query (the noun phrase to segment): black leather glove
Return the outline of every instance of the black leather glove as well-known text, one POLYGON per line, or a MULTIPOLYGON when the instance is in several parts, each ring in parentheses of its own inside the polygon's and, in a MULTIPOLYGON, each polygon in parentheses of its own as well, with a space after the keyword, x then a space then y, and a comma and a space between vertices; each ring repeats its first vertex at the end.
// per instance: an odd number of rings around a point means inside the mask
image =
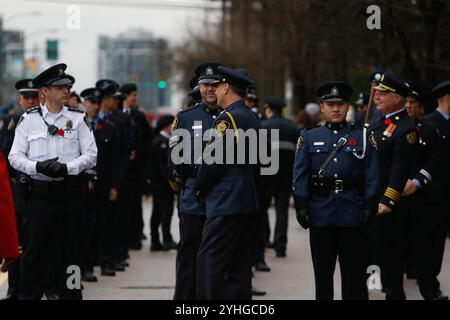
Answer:
POLYGON ((372 214, 371 210, 367 209, 364 209, 362 215, 361 213, 360 224, 361 226, 365 226, 368 223, 372 216, 372 214))
POLYGON ((308 207, 306 199, 301 198, 294 196, 294 201, 296 212, 296 216, 299 223, 304 229, 308 229, 309 227, 308 209, 306 208, 308 207))
POLYGON ((20 196, 16 197, 15 198, 16 203, 23 202, 27 202, 29 198, 30 192, 31 178, 27 175, 24 173, 18 171, 16 175, 16 183, 20 196), (23 200, 18 200, 21 199, 23 200))
POLYGON ((1 257, 0 258, 0 273, 4 273, 8 272, 8 271, 12 265, 12 263, 17 259, 5 259, 1 257))
POLYGON ((37 162, 36 167, 37 172, 53 178, 57 178, 66 176, 68 172, 66 164, 64 164, 57 162, 58 158, 53 158, 55 159, 50 159, 45 161, 39 162, 37 162))
POLYGON ((296 213, 297 220, 302 228, 307 229, 308 229, 310 225, 309 224, 308 209, 304 208, 303 209, 297 210, 296 213))
POLYGON ((195 198, 196 196, 197 203, 202 204, 206 201, 205 200, 204 196, 200 190, 197 190, 195 193, 195 198))

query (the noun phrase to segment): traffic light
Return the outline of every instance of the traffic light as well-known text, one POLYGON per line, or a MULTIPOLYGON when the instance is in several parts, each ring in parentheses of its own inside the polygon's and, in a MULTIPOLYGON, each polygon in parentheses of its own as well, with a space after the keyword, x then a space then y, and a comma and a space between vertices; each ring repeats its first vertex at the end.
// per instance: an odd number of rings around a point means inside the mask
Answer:
POLYGON ((158 88, 161 89, 166 89, 167 87, 167 82, 164 80, 160 80, 158 83, 158 88))
POLYGON ((58 60, 58 40, 47 40, 47 60, 52 61, 58 60))

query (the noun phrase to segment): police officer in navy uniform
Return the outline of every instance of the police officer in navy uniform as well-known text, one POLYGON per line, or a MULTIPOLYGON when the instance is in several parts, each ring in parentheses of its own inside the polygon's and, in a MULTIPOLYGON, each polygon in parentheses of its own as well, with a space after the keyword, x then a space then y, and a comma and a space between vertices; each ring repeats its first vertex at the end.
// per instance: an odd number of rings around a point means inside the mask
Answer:
POLYGON ((273 196, 275 199, 276 215, 276 221, 273 246, 276 252, 276 257, 285 257, 287 244, 288 214, 289 204, 292 191, 292 171, 296 149, 296 145, 300 132, 297 126, 292 122, 282 116, 282 111, 286 104, 283 100, 273 97, 268 97, 265 104, 267 120, 262 123, 262 128, 269 130, 279 130, 279 141, 271 145, 272 152, 278 152, 280 164, 278 173, 274 176, 266 177, 266 184, 265 207, 267 211, 273 196))
POLYGON ((165 115, 158 120, 156 128, 156 136, 152 139, 149 150, 146 173, 152 183, 152 188, 153 204, 150 222, 150 228, 151 244, 150 251, 166 251, 176 249, 177 245, 174 241, 171 232, 171 224, 173 213, 175 197, 169 183, 169 172, 168 168, 169 144, 171 129, 174 117, 170 115, 165 115), (160 225, 162 230, 162 244, 160 238, 159 229, 160 225))
POLYGON ((334 296, 333 277, 337 257, 340 265, 342 284, 342 299, 347 300, 362 300, 368 298, 366 283, 366 270, 368 263, 368 248, 365 238, 363 226, 376 211, 379 175, 375 141, 366 128, 357 127, 345 121, 350 106, 349 101, 353 89, 344 82, 335 81, 325 83, 316 92, 321 101, 321 109, 327 121, 325 125, 303 131, 298 141, 297 151, 294 165, 293 186, 297 218, 302 227, 306 228, 310 227, 310 242, 315 278, 316 300, 332 300, 334 296))
POLYGON ((177 252, 176 271, 176 282, 174 300, 194 300, 197 296, 197 255, 201 243, 204 224, 206 219, 205 207, 197 203, 193 187, 195 182, 196 160, 194 150, 196 144, 201 146, 203 151, 203 135, 212 128, 220 110, 217 105, 217 99, 215 92, 220 81, 222 79, 217 69, 220 64, 212 62, 207 62, 198 66, 195 71, 197 82, 201 96, 201 102, 192 107, 178 113, 173 124, 172 136, 170 140, 170 150, 182 144, 191 149, 191 156, 188 163, 174 164, 173 160, 176 155, 171 152, 169 156, 170 180, 172 186, 175 191, 179 191, 178 198, 178 210, 180 234, 180 239, 177 252), (182 130, 187 130, 189 137, 182 137, 182 130))
POLYGON ((72 282, 73 288, 67 278, 74 272, 69 266, 81 266, 79 233, 82 199, 85 189, 80 174, 96 164, 97 150, 93 134, 84 114, 63 106, 70 98, 71 81, 64 72, 67 67, 65 64, 58 64, 44 71, 32 81, 45 97, 45 105, 30 109, 22 117, 17 126, 13 145, 9 156, 9 160, 13 168, 30 176, 30 192, 27 204, 28 215, 24 223, 24 232, 23 253, 21 261, 21 281, 19 291, 19 299, 41 299, 47 280, 46 273, 51 262, 49 258, 51 245, 55 243, 58 249, 58 263, 56 269, 58 292, 61 299, 82 299, 81 289, 72 282))
MULTIPOLYGON (((6 156, 8 156, 13 143, 16 126, 22 116, 26 111, 39 104, 37 89, 33 84, 32 79, 24 79, 17 82, 15 85, 19 95, 19 102, 21 110, 13 114, 9 122, 7 123, 5 139, 1 148, 6 156)), ((24 177, 24 175, 15 171, 10 165, 9 168, 9 174, 12 184, 12 189, 14 197, 16 217, 16 222, 18 230, 19 242, 21 242, 22 236, 22 230, 23 218, 26 214, 25 200, 22 191, 20 182, 24 177)), ((8 276, 8 290, 6 300, 18 300, 18 293, 20 277, 20 257, 12 263, 9 269, 8 276)))
MULTIPOLYGON (((268 215, 264 205, 264 193, 267 186, 263 183, 265 178, 262 174, 255 179, 256 183, 257 196, 259 201, 259 207, 261 212, 256 219, 255 223, 256 227, 256 240, 254 246, 252 258, 252 263, 255 268, 255 271, 266 272, 272 271, 265 261, 265 246, 270 233, 268 215)), ((263 118, 259 110, 258 104, 259 100, 256 94, 256 89, 252 80, 251 83, 247 88, 244 102, 247 108, 254 114, 257 119, 261 122, 263 118)), ((252 287, 252 296, 265 296, 268 292, 262 291, 252 287)), ((236 71, 248 78, 249 74, 248 69, 244 68, 238 68, 236 71)))
POLYGON ((406 232, 406 219, 401 210, 397 210, 402 197, 402 194, 411 170, 411 160, 415 156, 419 140, 414 121, 408 115, 405 109, 405 99, 409 91, 405 83, 386 73, 380 76, 380 81, 375 88, 375 101, 381 114, 370 125, 378 146, 380 165, 380 197, 378 207, 378 212, 369 230, 374 258, 374 263, 380 267, 382 284, 387 300, 401 300, 406 299, 403 287, 404 265, 404 251, 406 232))
MULTIPOLYGON (((418 151, 412 161, 410 174, 402 195, 403 199, 399 207, 408 218, 408 245, 406 253, 409 253, 407 271, 415 273, 421 294, 425 300, 447 300, 440 290, 440 284, 434 269, 433 261, 437 247, 442 247, 436 237, 436 224, 443 224, 438 218, 440 210, 433 194, 432 189, 435 177, 439 175, 443 149, 439 137, 437 129, 423 120, 425 94, 414 82, 405 82, 410 92, 406 98, 406 110, 409 116, 415 121, 419 136, 419 142, 418 151)), ((445 240, 445 228, 441 228, 440 239, 445 240)))
POLYGON ((435 208, 434 213, 435 213, 432 232, 432 240, 434 245, 432 254, 432 258, 428 262, 433 279, 434 287, 434 299, 438 299, 447 298, 441 292, 439 288, 439 282, 437 278, 441 270, 442 266, 446 240, 446 228, 448 228, 450 220, 448 214, 450 210, 448 199, 448 190, 450 190, 450 95, 450 81, 445 81, 438 85, 432 90, 431 95, 438 103, 438 108, 432 113, 424 118, 424 122, 436 129, 440 142, 440 159, 438 168, 435 175, 432 178, 432 198, 435 208))
POLYGON ((207 219, 204 226, 203 236, 198 255, 197 286, 197 299, 223 299, 228 300, 243 299, 250 300, 252 296, 251 276, 252 252, 255 244, 256 230, 255 222, 260 211, 255 179, 259 177, 258 164, 252 164, 249 160, 250 153, 258 151, 251 148, 258 146, 258 142, 250 144, 245 136, 254 130, 257 136, 260 125, 258 120, 250 110, 244 104, 246 89, 251 83, 241 72, 219 65, 218 70, 222 77, 216 91, 218 105, 223 111, 216 119, 212 138, 205 150, 204 155, 215 154, 216 161, 209 162, 207 157, 200 167, 196 176, 194 191, 200 202, 204 202, 207 219), (234 163, 227 163, 227 156, 232 150, 227 149, 227 139, 228 145, 234 147, 234 163), (237 154, 237 149, 245 152, 245 161, 236 162, 237 154))
POLYGON ((131 226, 130 212, 128 209, 128 196, 130 189, 126 180, 126 171, 130 163, 130 159, 135 148, 134 129, 132 125, 132 120, 130 115, 119 110, 119 101, 121 94, 119 90, 119 86, 115 81, 108 79, 102 79, 96 82, 96 88, 100 90, 102 94, 102 100, 101 98, 99 117, 115 129, 119 139, 120 152, 119 181, 120 179, 119 199, 114 205, 118 211, 116 217, 117 219, 115 228, 117 243, 116 251, 119 257, 113 268, 116 271, 124 271, 124 268, 128 266, 127 258, 131 240, 130 232, 131 226))
POLYGON ((0 147, 6 155, 8 155, 13 143, 14 137, 14 133, 18 122, 23 114, 28 110, 35 106, 39 105, 39 101, 38 97, 37 88, 35 88, 32 81, 34 79, 23 79, 16 82, 15 87, 18 91, 19 97, 20 110, 14 113, 11 117, 9 121, 5 124, 6 134, 3 143, 0 147))
POLYGON ((93 273, 93 269, 95 261, 93 257, 98 257, 98 261, 101 267, 101 274, 104 276, 114 276, 119 261, 117 249, 119 245, 117 237, 117 229, 119 228, 117 204, 120 186, 120 147, 117 133, 115 129, 103 119, 99 118, 100 102, 103 93, 98 88, 89 88, 80 93, 85 100, 84 105, 86 112, 88 121, 92 128, 98 149, 97 164, 93 169, 88 172, 89 176, 89 195, 91 212, 87 212, 89 216, 85 217, 87 222, 89 222, 89 218, 94 218, 94 223, 86 223, 86 232, 91 228, 92 232, 87 232, 86 239, 88 243, 83 273, 83 280, 95 283, 96 279, 93 273))
POLYGON ((142 245, 144 224, 143 219, 142 198, 144 191, 145 180, 142 176, 147 160, 149 144, 153 137, 150 126, 144 113, 139 109, 138 88, 135 83, 128 83, 123 85, 119 89, 123 96, 122 113, 131 117, 131 127, 134 137, 134 147, 129 158, 129 165, 126 171, 125 180, 127 184, 127 190, 126 194, 128 207, 131 214, 130 237, 131 249, 140 249, 142 245))

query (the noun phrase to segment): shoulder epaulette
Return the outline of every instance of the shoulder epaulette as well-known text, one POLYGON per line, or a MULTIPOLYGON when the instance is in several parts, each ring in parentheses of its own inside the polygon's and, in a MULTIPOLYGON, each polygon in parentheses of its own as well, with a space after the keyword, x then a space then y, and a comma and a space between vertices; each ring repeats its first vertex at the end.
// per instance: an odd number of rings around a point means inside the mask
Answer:
POLYGON ((37 107, 34 107, 26 111, 27 114, 34 113, 34 112, 38 112, 40 108, 40 106, 35 106, 37 107))
POLYGON ((319 124, 314 127, 307 128, 303 128, 301 131, 301 133, 315 129, 322 127, 323 126, 319 124))
POLYGON ((84 111, 81 111, 81 110, 68 107, 67 108, 68 111, 80 113, 84 114, 84 111))
POLYGON ((359 125, 355 123, 349 123, 350 128, 353 130, 358 129, 362 129, 367 128, 363 125, 359 125))
POLYGON ((178 113, 178 115, 180 115, 196 109, 196 108, 201 105, 198 103, 196 104, 195 105, 183 110, 180 110, 178 113))

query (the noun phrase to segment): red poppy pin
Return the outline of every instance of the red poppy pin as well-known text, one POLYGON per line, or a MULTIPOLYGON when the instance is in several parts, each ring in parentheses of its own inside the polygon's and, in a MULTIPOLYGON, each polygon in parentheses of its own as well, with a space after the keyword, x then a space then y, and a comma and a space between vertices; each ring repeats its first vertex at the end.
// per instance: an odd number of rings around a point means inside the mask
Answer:
POLYGON ((392 124, 392 120, 390 119, 386 119, 385 122, 386 125, 388 125, 392 124))
POLYGON ((103 127, 101 123, 98 123, 96 130, 97 129, 98 130, 102 130, 103 127))
POLYGON ((353 147, 357 145, 357 141, 353 139, 351 140, 350 140, 348 144, 353 147))
POLYGON ((66 132, 62 129, 59 129, 57 133, 57 135, 64 137, 65 133, 66 132))

